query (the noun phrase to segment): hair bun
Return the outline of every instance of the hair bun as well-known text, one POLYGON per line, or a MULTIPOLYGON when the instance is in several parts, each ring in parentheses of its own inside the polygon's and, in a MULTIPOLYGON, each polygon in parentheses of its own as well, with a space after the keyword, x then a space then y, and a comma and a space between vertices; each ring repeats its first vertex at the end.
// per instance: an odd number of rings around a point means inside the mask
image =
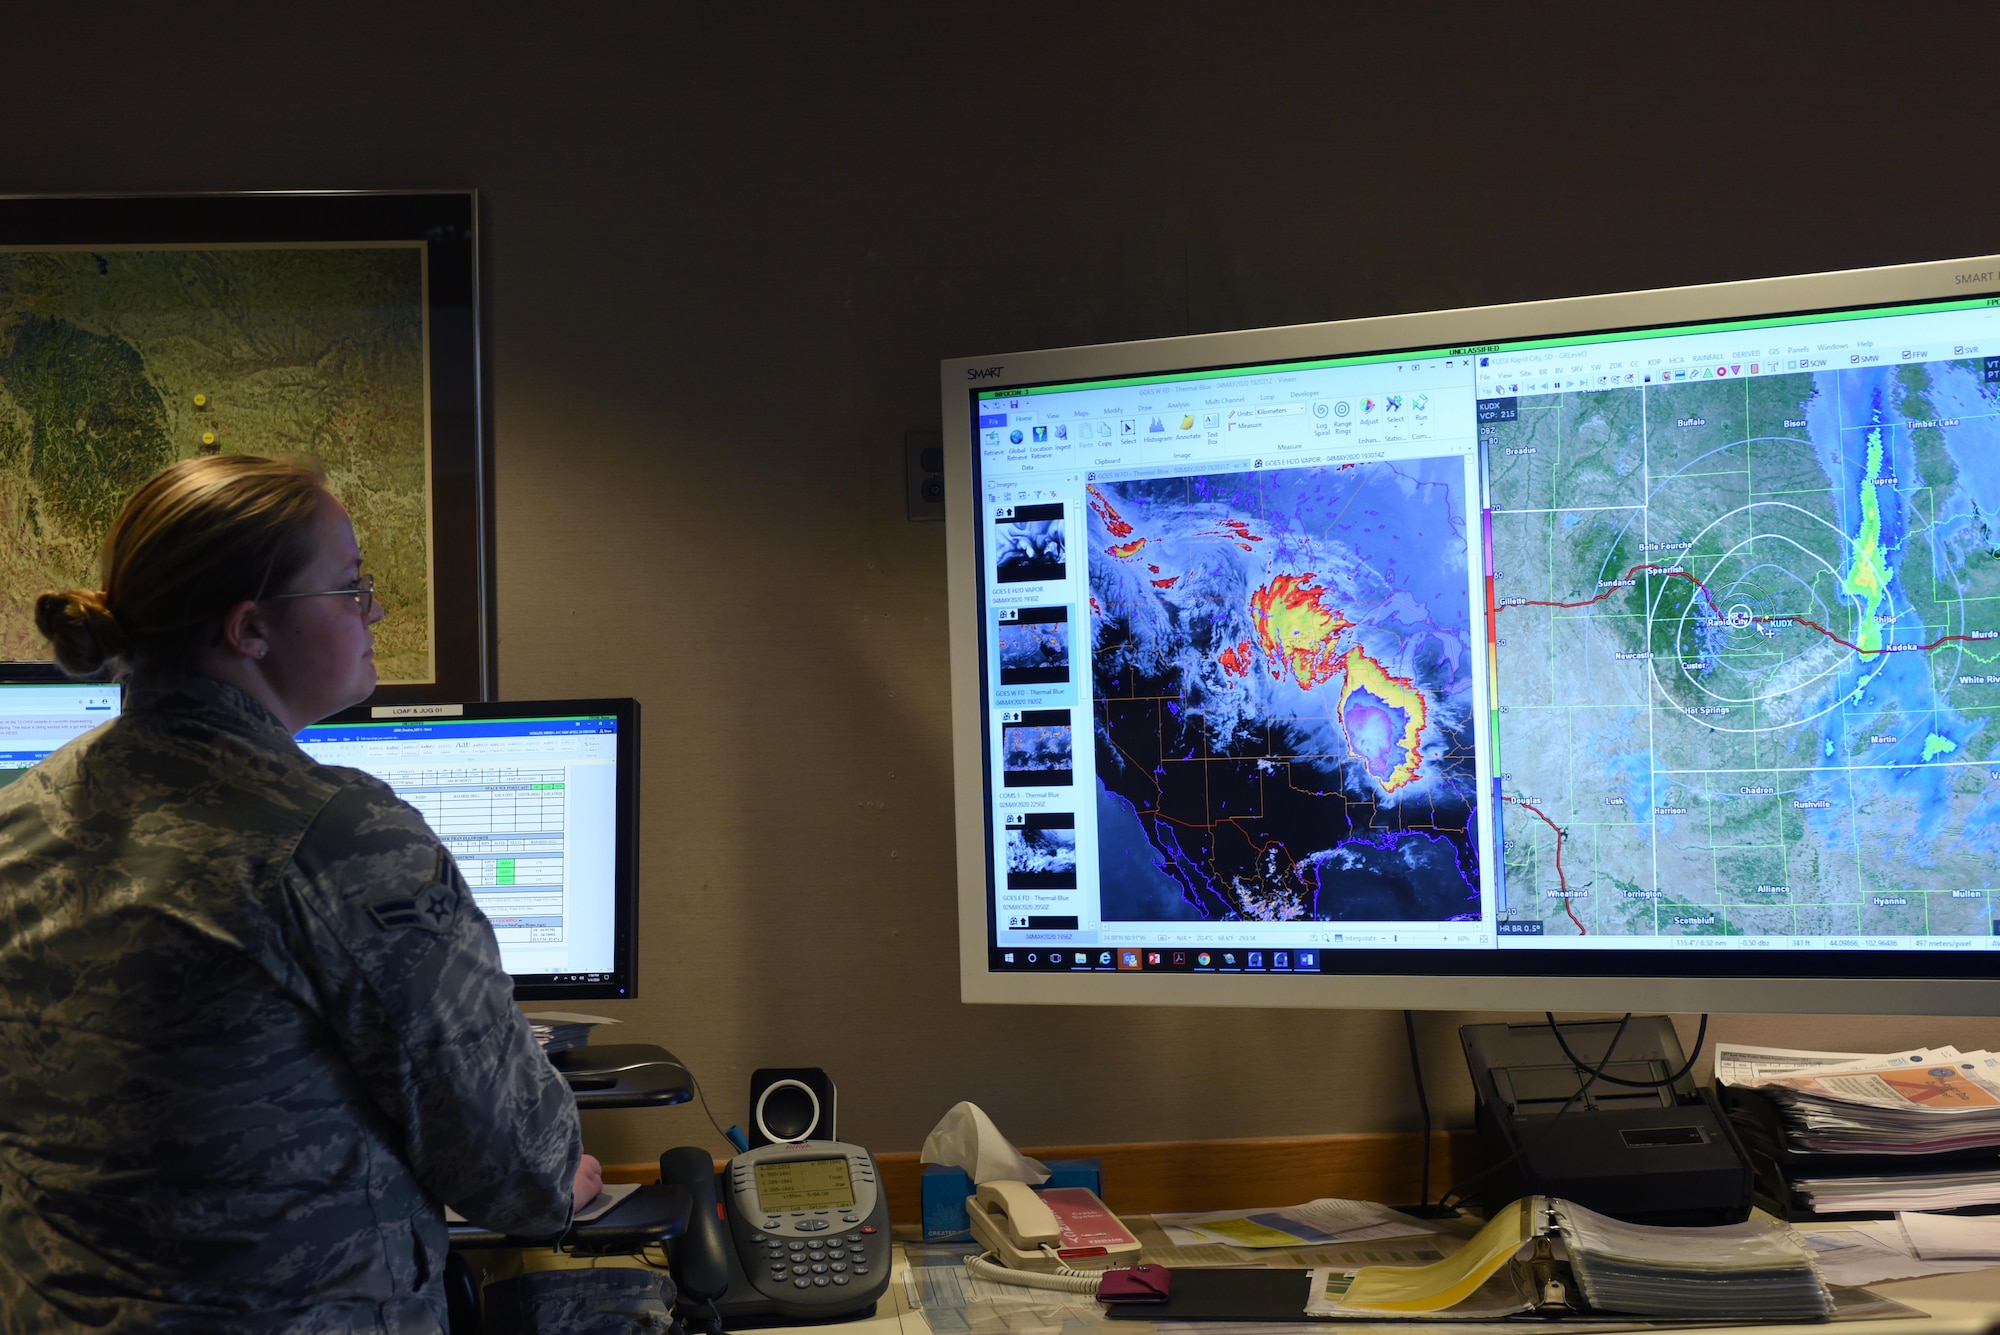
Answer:
POLYGON ((129 639, 100 590, 73 589, 39 595, 35 609, 36 626, 51 644, 56 660, 65 671, 76 676, 90 676, 100 672, 109 661, 122 657, 129 647, 129 639))

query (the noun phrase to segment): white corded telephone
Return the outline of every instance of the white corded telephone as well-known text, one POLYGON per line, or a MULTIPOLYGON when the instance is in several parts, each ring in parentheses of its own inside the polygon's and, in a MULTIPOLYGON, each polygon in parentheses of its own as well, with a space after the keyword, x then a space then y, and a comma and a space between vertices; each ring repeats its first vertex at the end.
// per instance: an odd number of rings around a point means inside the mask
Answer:
POLYGON ((1081 1292, 1095 1292, 1104 1268, 1135 1262, 1142 1247, 1094 1193, 1080 1188, 1057 1188, 1044 1195, 1019 1182, 998 1181, 981 1184, 966 1204, 972 1235, 1001 1266, 996 1266, 982 1257, 968 1258, 967 1265, 978 1276, 1010 1283, 1081 1292))
POLYGON ((1061 1243, 1061 1227, 1050 1207, 1024 1182, 998 1181, 979 1185, 975 1195, 968 1202, 968 1217, 974 1237, 1005 1265, 1013 1269, 1054 1270, 1053 1250, 1061 1243))

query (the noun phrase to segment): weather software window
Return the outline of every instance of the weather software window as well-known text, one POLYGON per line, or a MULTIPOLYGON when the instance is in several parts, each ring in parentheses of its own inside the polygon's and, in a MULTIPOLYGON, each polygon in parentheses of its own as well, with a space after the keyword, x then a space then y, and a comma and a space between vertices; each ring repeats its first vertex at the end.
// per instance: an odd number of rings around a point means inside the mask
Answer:
POLYGON ((1338 877, 1349 912, 1367 894, 1374 910, 1343 926, 1341 944, 1420 933, 1436 945, 1491 945, 1478 874, 1484 810, 1476 729, 1486 710, 1472 361, 1441 357, 1245 374, 1221 373, 1051 387, 983 400, 977 425, 987 569, 985 585, 996 934, 999 945, 1318 943, 1333 936, 1315 910, 1324 882, 1338 877))

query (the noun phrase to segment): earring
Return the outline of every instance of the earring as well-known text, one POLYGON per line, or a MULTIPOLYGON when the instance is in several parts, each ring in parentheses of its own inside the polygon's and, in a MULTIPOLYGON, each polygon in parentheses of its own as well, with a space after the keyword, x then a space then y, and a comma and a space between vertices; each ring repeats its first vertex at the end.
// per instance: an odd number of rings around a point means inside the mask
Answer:
POLYGON ((254 657, 259 660, 264 659, 268 651, 267 646, 259 646, 255 652, 254 657))

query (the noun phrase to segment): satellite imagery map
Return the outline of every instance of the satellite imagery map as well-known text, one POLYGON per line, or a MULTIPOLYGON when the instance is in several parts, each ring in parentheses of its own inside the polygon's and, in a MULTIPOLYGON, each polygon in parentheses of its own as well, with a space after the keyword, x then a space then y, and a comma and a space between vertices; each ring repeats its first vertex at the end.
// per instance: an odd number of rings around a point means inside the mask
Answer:
POLYGON ((1992 368, 1975 359, 1521 397, 1481 430, 1489 461, 1504 934, 1626 936, 1989 937, 2000 830, 2000 778, 1992 719, 2000 697, 2000 432, 1992 368))
POLYGON ((1090 631, 1103 918, 1122 921, 1448 921, 1480 917, 1471 674, 1480 667, 1470 625, 1464 457, 1098 482, 1088 488, 1090 631))
POLYGON ((46 660, 48 647, 32 624, 33 599, 46 589, 98 586, 101 541, 124 498, 143 479, 174 460, 215 452, 315 455, 352 516, 364 559, 391 614, 376 630, 376 662, 384 684, 434 680, 423 252, 417 243, 361 246, 0 251, 0 659, 46 660))

